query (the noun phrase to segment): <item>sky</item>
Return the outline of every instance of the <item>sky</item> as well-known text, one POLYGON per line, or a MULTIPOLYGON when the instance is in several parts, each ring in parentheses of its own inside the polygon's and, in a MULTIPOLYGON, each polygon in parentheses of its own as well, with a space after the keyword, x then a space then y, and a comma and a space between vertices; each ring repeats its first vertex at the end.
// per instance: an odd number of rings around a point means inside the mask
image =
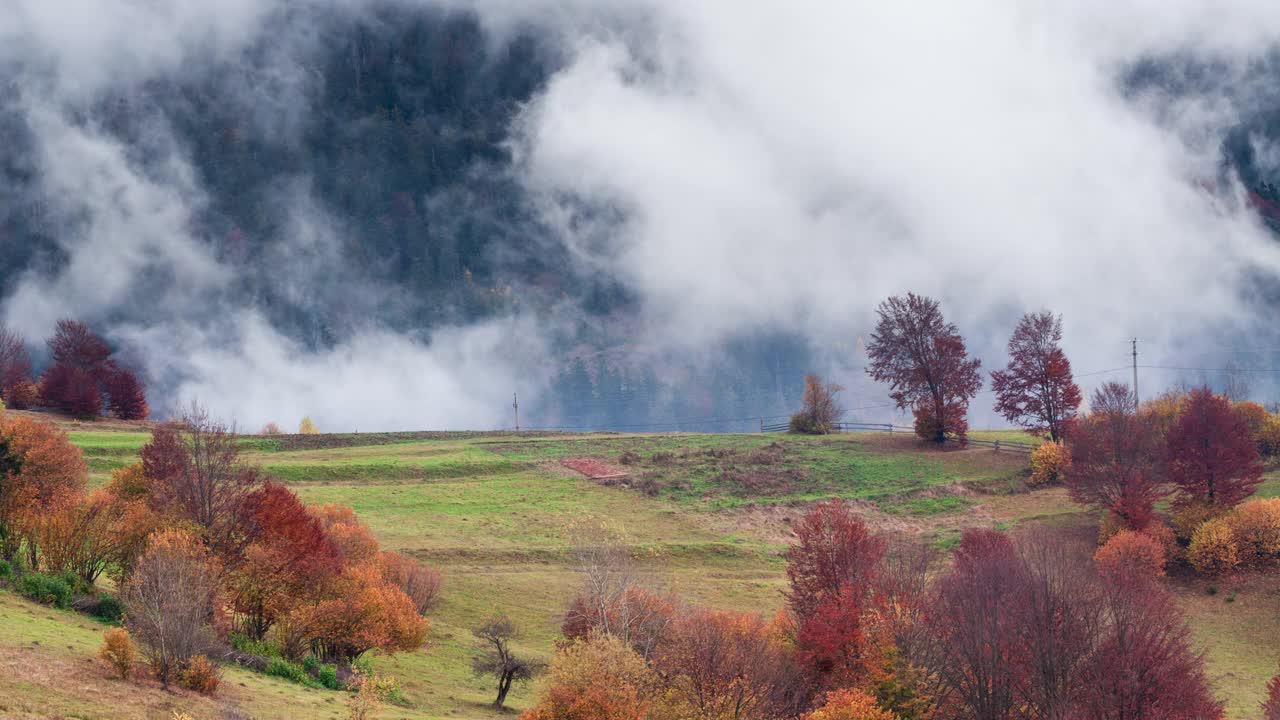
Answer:
MULTIPOLYGON (((582 268, 616 277, 639 298, 636 343, 693 354, 751 332, 784 330, 802 334, 816 347, 842 348, 869 332, 878 301, 909 290, 937 297, 988 370, 1003 364, 1003 343, 1022 312, 1048 309, 1063 315, 1066 348, 1078 372, 1125 367, 1136 336, 1144 365, 1220 368, 1238 351, 1280 346, 1261 289, 1280 275, 1280 246, 1248 206, 1241 185, 1222 168, 1221 139, 1257 108, 1280 29, 1280 3, 1250 0, 985 1, 976 3, 682 2, 676 0, 398 0, 401 4, 469 9, 479 13, 495 44, 516 28, 536 27, 562 49, 563 63, 512 124, 513 172, 553 234, 582 268), (1162 61, 1174 77, 1186 64, 1211 67, 1193 83, 1136 86, 1128 81, 1139 62, 1162 61)), ((191 221, 210 200, 182 144, 161 117, 149 124, 138 149, 84 115, 103 94, 231 61, 264 36, 274 39, 257 86, 243 89, 263 131, 288 136, 307 115, 307 57, 315 50, 308 17, 367 11, 366 0, 120 0, 16 0, 17 10, 0 18, 0 71, 17 89, 17 108, 33 133, 41 192, 76 222, 59 240, 69 260, 55 271, 30 271, 0 306, 0 317, 36 345, 59 316, 98 320, 171 388, 175 406, 195 397, 245 426, 312 415, 323 430, 496 427, 506 422, 512 389, 544 390, 549 330, 527 316, 401 335, 372 321, 328 349, 312 350, 272 329, 251 301, 233 297, 234 273, 211 252, 191 221), (118 320, 113 309, 143 301, 161 308, 145 324, 118 320)), ((302 294, 331 281, 340 258, 342 222, 314 202, 302 177, 288 191, 287 255, 306 260, 281 275, 302 294)), ((1143 370, 1152 391, 1188 377, 1184 371, 1143 370)), ((1258 399, 1272 400, 1269 373, 1253 378, 1258 399)), ((1253 139, 1261 157, 1280 157, 1266 138, 1253 139)), ((349 288, 355 304, 379 288, 349 288)))

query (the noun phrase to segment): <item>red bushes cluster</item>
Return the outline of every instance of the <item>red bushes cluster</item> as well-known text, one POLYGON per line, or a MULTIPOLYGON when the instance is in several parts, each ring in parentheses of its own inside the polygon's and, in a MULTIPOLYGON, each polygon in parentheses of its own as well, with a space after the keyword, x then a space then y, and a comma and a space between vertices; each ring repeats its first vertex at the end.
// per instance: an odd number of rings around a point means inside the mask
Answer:
MULTIPOLYGON (((671 619, 647 658, 621 639, 613 650, 602 637, 618 637, 601 623, 574 622, 575 639, 557 658, 547 696, 525 717, 531 720, 693 717, 749 720, 794 717, 818 720, 918 718, 1003 720, 1016 717, 1129 718, 1136 720, 1203 720, 1222 717, 1222 707, 1213 697, 1182 616, 1158 580, 1164 553, 1159 539, 1123 532, 1099 553, 1100 574, 1084 548, 1049 538, 1016 538, 994 531, 966 531, 948 566, 941 570, 926 549, 893 545, 872 534, 843 502, 820 503, 796 527, 797 540, 788 553, 788 611, 770 623, 758 616, 673 607, 671 619), (589 695, 591 688, 612 686, 626 692, 589 695), (595 658, 589 670, 580 669, 585 654, 595 658)), ((589 583, 574 612, 592 604, 589 583)))
POLYGON ((58 321, 54 336, 48 342, 53 361, 36 384, 33 379, 30 357, 20 338, 0 327, 0 397, 10 408, 25 409, 38 403, 80 417, 92 418, 102 415, 106 406, 116 418, 131 420, 145 419, 148 411, 144 388, 137 375, 114 360, 112 348, 83 322, 66 319, 58 321))

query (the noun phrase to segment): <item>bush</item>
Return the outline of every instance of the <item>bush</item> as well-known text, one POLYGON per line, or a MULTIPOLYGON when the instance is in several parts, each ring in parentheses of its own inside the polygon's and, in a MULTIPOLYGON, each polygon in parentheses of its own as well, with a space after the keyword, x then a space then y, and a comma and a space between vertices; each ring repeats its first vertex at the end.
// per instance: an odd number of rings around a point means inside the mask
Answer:
POLYGON ((1165 551, 1160 541, 1148 534, 1127 530, 1122 530, 1109 539, 1093 556, 1103 575, 1112 578, 1143 577, 1158 577, 1163 575, 1166 558, 1165 551))
POLYGON ((1237 507, 1226 519, 1238 547, 1240 562, 1246 565, 1259 566, 1270 562, 1280 555, 1280 498, 1250 500, 1237 507))
POLYGON ((1280 455, 1280 415, 1270 415, 1263 424, 1257 437, 1258 444, 1260 453, 1265 457, 1275 457, 1280 455))
POLYGON ((332 665, 321 665, 316 672, 316 676, 321 685, 328 689, 335 690, 342 689, 342 685, 338 679, 337 674, 336 667, 332 665))
POLYGON ((118 622, 123 618, 124 612, 123 604, 116 598, 109 594, 104 594, 100 596, 94 609, 94 615, 100 619, 109 622, 118 622))
POLYGON ((0 580, 10 579, 13 575, 13 567, 8 561, 0 559, 0 580))
POLYGON ((28 379, 24 379, 7 388, 4 401, 8 407, 17 410, 23 410, 32 407, 38 401, 39 390, 36 384, 28 379))
POLYGON ((303 685, 309 684, 310 675, 303 666, 277 656, 271 658, 264 672, 268 675, 285 679, 303 685))
POLYGON ((1174 531, 1177 538, 1188 543, 1200 527, 1205 523, 1222 515, 1222 509, 1213 506, 1201 504, 1189 504, 1179 509, 1172 518, 1174 531))
POLYGON ((123 628, 111 628, 104 632, 104 641, 98 653, 98 657, 108 665, 122 679, 128 678, 137 660, 137 649, 128 631, 123 628))
POLYGON ((1062 483, 1071 461, 1069 449, 1063 444, 1047 441, 1034 450, 1031 455, 1031 461, 1032 473, 1027 484, 1035 488, 1062 483))
POLYGON ((1231 529, 1224 519, 1215 519, 1201 525, 1195 532, 1188 550, 1188 558, 1191 564, 1197 571, 1207 575, 1217 575, 1234 569, 1239 563, 1239 554, 1237 545, 1231 529))
POLYGON ((824 705, 805 716, 805 720, 895 720, 896 716, 891 712, 881 709, 874 698, 862 690, 850 688, 836 691, 826 695, 824 705))
POLYGON ((221 681, 221 671, 219 667, 203 655, 197 655, 190 658, 181 669, 178 679, 180 686, 204 695, 214 695, 221 681))
POLYGON ((40 603, 64 609, 70 607, 73 596, 73 589, 64 578, 37 573, 29 573, 22 576, 18 583, 19 592, 40 603))

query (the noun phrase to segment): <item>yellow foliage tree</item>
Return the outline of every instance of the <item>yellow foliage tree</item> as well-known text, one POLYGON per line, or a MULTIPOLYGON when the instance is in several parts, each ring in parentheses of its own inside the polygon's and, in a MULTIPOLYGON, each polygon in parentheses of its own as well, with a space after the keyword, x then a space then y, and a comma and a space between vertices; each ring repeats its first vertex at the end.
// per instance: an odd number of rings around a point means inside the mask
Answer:
POLYGON ((1194 532, 1188 551, 1188 558, 1192 566, 1199 572, 1209 575, 1221 574, 1233 570, 1240 562, 1238 547, 1232 530, 1225 518, 1218 518, 1204 523, 1194 532))
POLYGON ((806 716, 805 720, 898 720, 898 716, 879 707, 873 697, 862 690, 849 688, 835 691, 827 695, 823 705, 806 716))
POLYGON ((319 434, 319 430, 309 416, 302 418, 299 429, 299 434, 319 434))
POLYGON ((1032 452, 1031 459, 1032 473, 1027 484, 1038 487, 1061 483, 1071 463, 1070 451, 1065 445, 1053 442, 1045 442, 1032 452))

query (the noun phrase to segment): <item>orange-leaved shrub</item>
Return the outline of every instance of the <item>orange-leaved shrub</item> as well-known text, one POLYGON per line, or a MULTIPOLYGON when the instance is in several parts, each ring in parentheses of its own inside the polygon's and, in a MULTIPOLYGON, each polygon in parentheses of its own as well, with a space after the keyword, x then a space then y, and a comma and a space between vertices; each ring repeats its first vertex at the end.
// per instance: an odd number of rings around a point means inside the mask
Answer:
POLYGON ((1239 551, 1233 531, 1225 518, 1217 518, 1202 524, 1194 533, 1187 554, 1189 563, 1199 572, 1208 575, 1216 575, 1229 572, 1237 567, 1240 561, 1239 551))
POLYGON ((180 670, 178 679, 180 686, 204 695, 213 695, 221 683, 221 669, 204 655, 196 655, 184 663, 180 670))
POLYGON ((1280 554, 1280 498, 1251 499, 1236 507, 1233 512, 1225 517, 1226 524, 1230 527, 1238 549, 1240 564, 1250 566, 1261 566, 1271 562, 1280 554))
POLYGON ((1102 574, 1109 579, 1115 581, 1123 581, 1135 577, 1151 578, 1163 575, 1166 558, 1164 548, 1159 541, 1146 533, 1127 530, 1122 530, 1109 539, 1095 554, 1094 558, 1102 574))
POLYGON ((122 679, 127 679, 131 673, 137 660, 138 653, 135 645, 127 629, 117 627, 110 628, 104 632, 104 641, 98 652, 98 657, 112 669, 122 679))
POLYGON ((1031 464, 1032 472, 1028 480, 1028 485, 1040 487, 1062 483, 1071 463, 1071 457, 1069 449, 1063 443, 1053 442, 1045 442, 1033 451, 1031 455, 1031 464))
POLYGON ((831 692, 825 697, 823 705, 807 715, 804 720, 897 720, 898 716, 879 707, 874 697, 863 691, 855 688, 849 688, 831 692))
POLYGON ((547 692, 536 706, 524 714, 523 720, 643 720, 649 716, 653 698, 658 694, 658 679, 642 657, 617 636, 593 633, 588 637, 576 640, 561 649, 552 663, 547 692))

